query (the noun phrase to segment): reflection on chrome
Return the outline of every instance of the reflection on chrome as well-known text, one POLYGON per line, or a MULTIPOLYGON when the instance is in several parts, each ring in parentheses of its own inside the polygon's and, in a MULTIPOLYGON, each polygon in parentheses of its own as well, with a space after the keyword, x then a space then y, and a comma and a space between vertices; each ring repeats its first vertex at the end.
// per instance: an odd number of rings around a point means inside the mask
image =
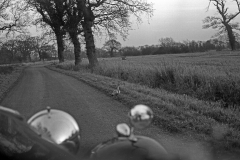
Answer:
POLYGON ((130 122, 132 126, 136 128, 141 129, 145 128, 151 124, 153 117, 153 112, 148 106, 140 104, 141 105, 137 105, 132 108, 129 113, 130 122))
POLYGON ((80 141, 79 128, 77 123, 72 116, 65 112, 59 110, 46 108, 48 109, 39 112, 33 116, 28 120, 28 124, 31 126, 33 130, 37 132, 42 138, 59 145, 62 146, 69 151, 73 153, 77 153, 78 150, 80 145, 80 141))

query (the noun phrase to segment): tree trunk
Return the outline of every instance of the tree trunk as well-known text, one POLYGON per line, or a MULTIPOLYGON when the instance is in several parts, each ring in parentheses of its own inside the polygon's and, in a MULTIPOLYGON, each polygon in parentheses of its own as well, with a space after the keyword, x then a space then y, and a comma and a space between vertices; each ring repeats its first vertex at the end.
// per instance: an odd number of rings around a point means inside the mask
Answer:
POLYGON ((15 59, 14 55, 14 51, 11 52, 10 64, 12 64, 14 61, 14 57, 15 59))
POLYGON ((32 53, 28 54, 28 57, 30 63, 31 61, 31 54, 32 53))
POLYGON ((236 47, 235 46, 236 42, 234 34, 232 30, 232 28, 229 24, 225 24, 227 30, 229 41, 230 46, 232 50, 236 50, 236 47))
POLYGON ((110 52, 110 57, 113 57, 114 55, 114 49, 111 49, 110 52))
POLYGON ((64 46, 63 35, 59 34, 56 34, 57 40, 58 51, 58 55, 59 63, 60 63, 64 62, 64 55, 63 57, 64 46))
POLYGON ((98 62, 96 54, 94 39, 92 28, 92 22, 90 21, 84 21, 83 26, 84 31, 84 35, 86 43, 87 56, 88 58, 90 67, 92 68, 98 64, 98 62))
POLYGON ((79 1, 80 8, 81 8, 83 13, 84 19, 84 21, 82 23, 83 30, 84 32, 84 36, 86 44, 87 55, 89 62, 89 64, 92 70, 98 63, 98 62, 96 54, 94 39, 92 28, 93 24, 95 18, 90 6, 87 6, 85 1, 79 1))
POLYGON ((39 58, 41 62, 42 60, 42 54, 40 50, 39 52, 39 58))
POLYGON ((40 62, 42 59, 42 54, 39 48, 37 50, 39 57, 40 62))
POLYGON ((77 65, 81 63, 81 46, 79 41, 77 32, 69 32, 70 37, 74 46, 75 63, 75 65, 77 65))

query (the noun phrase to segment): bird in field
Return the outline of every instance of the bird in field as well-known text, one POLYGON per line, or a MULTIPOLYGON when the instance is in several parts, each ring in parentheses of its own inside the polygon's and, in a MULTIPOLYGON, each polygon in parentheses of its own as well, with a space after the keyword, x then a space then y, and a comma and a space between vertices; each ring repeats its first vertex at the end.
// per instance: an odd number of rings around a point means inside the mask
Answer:
POLYGON ((110 95, 115 96, 116 96, 120 94, 120 86, 117 86, 117 89, 113 90, 112 94, 110 95))

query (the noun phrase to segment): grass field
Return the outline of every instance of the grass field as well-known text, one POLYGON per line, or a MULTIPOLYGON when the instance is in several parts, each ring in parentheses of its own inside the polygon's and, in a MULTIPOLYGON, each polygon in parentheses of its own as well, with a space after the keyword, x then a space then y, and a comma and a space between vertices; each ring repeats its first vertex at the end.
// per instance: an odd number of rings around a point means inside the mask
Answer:
POLYGON ((117 98, 130 106, 140 103, 151 106, 155 114, 154 124, 172 133, 179 133, 200 135, 206 139, 209 137, 214 137, 216 143, 225 143, 222 146, 233 148, 240 148, 240 112, 239 108, 240 96, 240 52, 213 52, 185 54, 127 57, 127 60, 121 60, 121 58, 113 58, 99 59, 100 63, 94 70, 93 75, 86 67, 87 63, 84 59, 82 65, 74 67, 73 62, 66 62, 55 66, 64 70, 59 71, 78 78, 102 90, 108 91, 108 93, 118 85, 120 85, 121 94, 117 98))
MULTIPOLYGON (((189 95, 203 100, 220 101, 223 107, 235 107, 240 105, 240 52, 215 52, 213 51, 205 53, 179 54, 149 56, 129 57, 125 60, 121 60, 121 58, 116 58, 100 59, 100 65, 94 69, 94 73, 101 75, 119 79, 125 81, 145 85, 151 88, 161 88, 176 93, 189 95)), ((61 68, 77 70, 80 69, 68 63, 63 65, 61 68)), ((87 64, 85 59, 82 64, 87 64)))

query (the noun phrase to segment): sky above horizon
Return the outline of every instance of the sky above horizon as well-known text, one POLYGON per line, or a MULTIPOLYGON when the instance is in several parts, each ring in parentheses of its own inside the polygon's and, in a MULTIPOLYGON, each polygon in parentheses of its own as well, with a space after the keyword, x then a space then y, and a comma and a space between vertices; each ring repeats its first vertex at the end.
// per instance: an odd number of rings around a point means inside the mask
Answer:
MULTIPOLYGON (((213 5, 212 4, 207 12, 207 8, 209 4, 209 0, 149 0, 147 1, 153 3, 154 12, 152 17, 149 19, 144 15, 142 16, 143 22, 137 26, 133 19, 132 26, 132 30, 129 31, 129 35, 125 41, 119 36, 117 40, 122 43, 122 46, 137 46, 158 44, 160 38, 168 37, 172 37, 175 41, 192 40, 199 40, 204 41, 209 39, 218 31, 211 29, 202 29, 203 19, 208 16, 218 15, 213 5)), ((237 10, 235 3, 228 3, 229 11, 231 13, 235 13, 237 10)), ((106 39, 104 38, 96 38, 96 47, 102 47, 102 46, 106 39)), ((234 21, 239 21, 240 17, 239 15, 234 21)))
MULTIPOLYGON (((137 24, 135 18, 131 19, 132 24, 132 28, 129 32, 128 36, 124 41, 122 37, 118 36, 117 39, 123 46, 132 46, 155 45, 159 44, 159 39, 167 37, 171 37, 177 42, 181 42, 185 40, 205 41, 210 39, 218 31, 211 29, 202 29, 203 23, 204 18, 208 16, 218 16, 217 10, 212 3, 208 11, 207 8, 209 4, 209 0, 147 0, 147 2, 152 3, 154 11, 152 17, 148 18, 148 16, 143 14, 142 17, 142 24, 137 24)), ((96 47, 101 48, 108 39, 105 37, 99 37, 95 36, 96 47)), ((237 5, 232 0, 228 0, 227 7, 229 7, 229 13, 233 13, 237 12, 237 5)), ((42 32, 40 28, 37 32, 36 27, 31 27, 29 32, 33 35, 38 35, 42 32)), ((240 22, 240 14, 233 20, 236 22, 240 22)))

